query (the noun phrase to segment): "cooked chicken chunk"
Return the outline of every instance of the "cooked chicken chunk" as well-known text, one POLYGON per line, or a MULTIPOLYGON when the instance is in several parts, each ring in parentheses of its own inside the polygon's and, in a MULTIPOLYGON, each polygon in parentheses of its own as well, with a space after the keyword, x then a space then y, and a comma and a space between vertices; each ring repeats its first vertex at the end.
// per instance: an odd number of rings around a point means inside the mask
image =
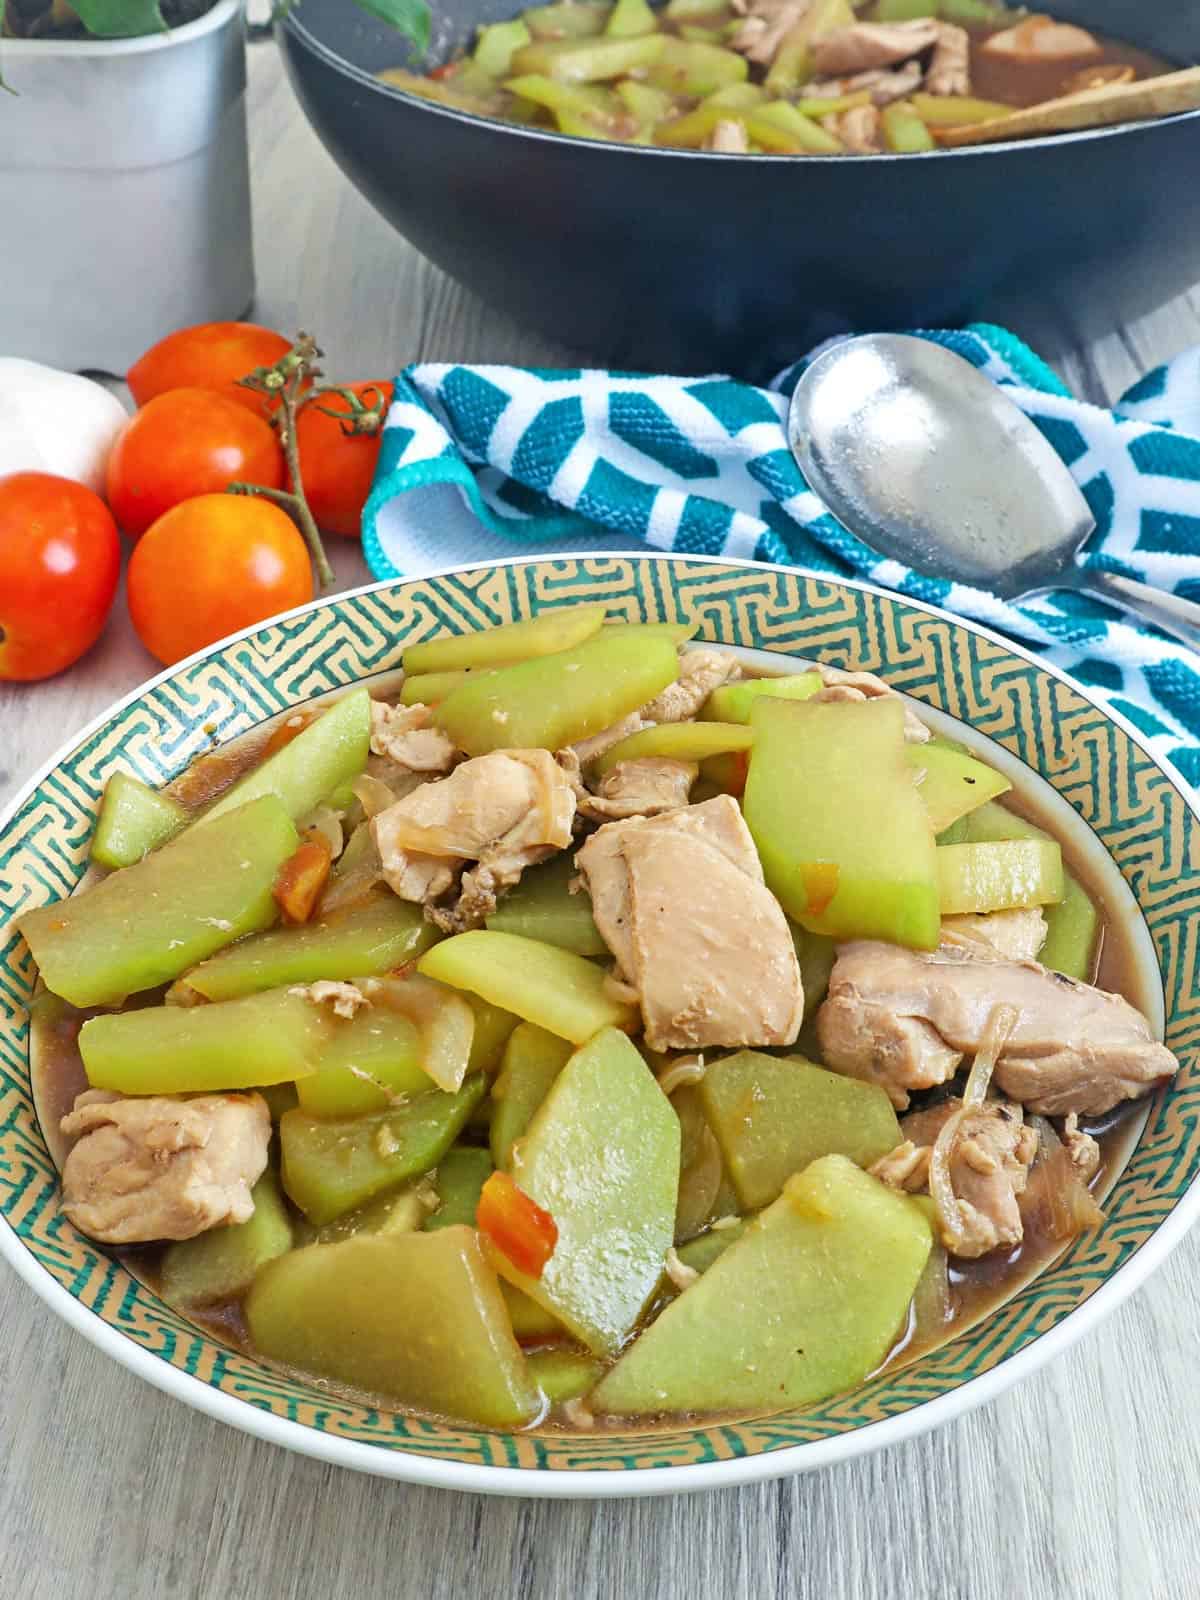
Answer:
POLYGON ((994 1082, 1006 1096, 1043 1115, 1100 1114, 1165 1082, 1179 1067, 1173 1055, 1153 1038, 1146 1020, 1125 1000, 1029 963, 986 958, 981 947, 946 945, 931 954, 863 940, 840 947, 826 998, 816 1017, 825 1063, 833 1069, 881 1084, 899 1109, 908 1106, 910 1092, 948 1081, 965 1055, 975 1054, 994 1006, 1013 1006, 1019 1015, 996 1064, 994 1082))
POLYGON ((726 795, 654 818, 610 823, 588 840, 576 858, 592 898, 593 916, 623 975, 639 996, 648 1045, 655 1050, 696 1049, 712 1046, 785 1045, 795 1040, 803 1015, 803 994, 794 948, 783 913, 765 884, 755 847, 735 801, 726 795))
POLYGON ((638 816, 650 816, 687 806, 691 786, 698 776, 698 766, 694 763, 659 757, 642 757, 619 763, 599 781, 594 795, 582 787, 576 792, 579 814, 597 821, 620 820, 638 816))
POLYGON ((943 96, 965 96, 970 94, 969 51, 970 39, 966 29, 949 23, 938 22, 936 41, 923 86, 927 93, 943 96))
POLYGON ((865 89, 870 91, 872 104, 876 107, 882 107, 906 97, 920 87, 923 76, 923 69, 919 61, 914 60, 894 69, 874 69, 843 77, 811 82, 805 86, 805 94, 817 98, 828 98, 856 92, 865 89))
POLYGON ((579 766, 585 766, 599 757, 614 745, 647 725, 640 712, 634 712, 601 732, 567 747, 565 751, 558 752, 560 762, 567 753, 574 757, 579 766))
POLYGON ((1101 47, 1096 39, 1084 29, 1069 23, 1058 22, 1046 15, 1039 14, 1025 18, 1012 27, 991 35, 980 46, 981 54, 1017 63, 1049 62, 1070 59, 1086 59, 1102 54, 1101 47))
POLYGON ((705 145, 707 150, 717 153, 747 153, 749 149, 749 141, 745 125, 739 120, 723 120, 717 122, 705 145))
POLYGON ((1062 1141, 1069 1158, 1079 1177, 1085 1184, 1093 1177, 1099 1166, 1100 1158, 1100 1146, 1093 1136, 1078 1130, 1078 1113, 1072 1113, 1065 1118, 1062 1141))
POLYGON ((976 1258, 998 1248, 1018 1244, 1024 1235, 1018 1197, 1025 1189, 1038 1144, 1036 1132, 1024 1124, 1020 1105, 988 1101, 971 1109, 959 1102, 937 1137, 929 1156, 929 1189, 934 1202, 940 1241, 947 1250, 958 1257, 976 1258))
POLYGON ((346 1019, 352 1019, 360 1009, 369 1007, 371 1002, 366 994, 357 986, 348 982, 328 980, 319 980, 309 985, 296 985, 288 990, 290 995, 309 1000, 314 1006, 328 1006, 336 1016, 346 1019))
MULTIPOLYGON (((873 673, 862 671, 849 671, 820 664, 817 668, 825 686, 812 698, 819 701, 861 701, 884 697, 903 698, 883 680, 873 673)), ((908 743, 926 743, 931 737, 930 730, 905 701, 904 706, 905 739, 908 743)))
POLYGON ((899 65, 923 53, 937 43, 937 22, 930 17, 892 23, 856 22, 830 32, 812 43, 811 58, 815 71, 822 75, 834 76, 899 65))
POLYGON ((640 711, 643 722, 656 724, 680 722, 693 718, 714 688, 741 677, 741 667, 733 655, 713 649, 695 648, 684 652, 680 658, 679 677, 640 711))
POLYGON ((919 1193, 927 1190, 930 1151, 931 1146, 927 1144, 917 1144, 911 1138, 906 1140, 873 1163, 868 1169, 873 1176, 891 1187, 910 1193, 919 1193))
POLYGON ((823 125, 836 136, 848 151, 858 154, 875 153, 882 149, 879 108, 873 104, 856 106, 838 114, 824 118, 823 125))
POLYGON ((870 1173, 891 1186, 913 1194, 928 1190, 934 1195, 940 1241, 951 1253, 970 1259, 1021 1240, 1024 1227, 1016 1199, 1025 1189, 1038 1144, 1036 1132, 1024 1124, 1021 1107, 990 1100, 969 1110, 960 1099, 954 1098, 902 1120, 903 1143, 873 1164, 870 1173))
POLYGON ((999 911, 985 914, 963 914, 944 918, 942 924, 942 939, 947 943, 957 940, 982 943, 987 947, 985 954, 997 953, 1011 961, 1031 961, 1036 958, 1046 938, 1047 928, 1043 912, 1040 906, 999 911))
POLYGON ((457 758, 455 746, 442 731, 432 726, 433 708, 422 704, 408 706, 394 705, 372 700, 371 705, 371 728, 370 749, 374 754, 385 757, 408 773, 446 773, 453 767, 457 758))
POLYGON ((60 1125, 64 1135, 75 1140, 63 1168, 63 1209, 83 1233, 104 1243, 125 1244, 164 1239, 187 1239, 216 1226, 244 1222, 254 1213, 251 1189, 266 1167, 271 1121, 266 1102, 257 1094, 212 1094, 185 1100, 166 1097, 125 1098, 90 1089, 80 1094, 60 1125))
POLYGON ((743 54, 751 61, 765 65, 771 63, 784 39, 811 8, 813 0, 754 0, 748 9, 746 19, 731 40, 730 47, 743 54))
POLYGON ((463 903, 457 915, 460 926, 474 925, 495 906, 495 893, 516 882, 525 867, 570 844, 576 801, 569 781, 549 751, 534 749, 495 752, 464 762, 446 778, 428 783, 373 818, 371 826, 380 854, 384 879, 401 898, 428 905, 448 893, 466 862, 479 863, 463 880, 463 903))

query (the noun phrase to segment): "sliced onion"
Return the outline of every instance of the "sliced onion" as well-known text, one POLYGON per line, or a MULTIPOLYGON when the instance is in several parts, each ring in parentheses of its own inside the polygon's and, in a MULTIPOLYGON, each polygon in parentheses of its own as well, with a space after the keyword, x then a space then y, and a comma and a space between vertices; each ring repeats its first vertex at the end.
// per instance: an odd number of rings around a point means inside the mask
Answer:
POLYGON ((965 1110, 977 1110, 986 1100, 993 1072, 1004 1047, 1019 1019, 1019 1010, 1011 1004, 1000 1004, 992 1008, 987 1019, 976 1055, 964 1089, 963 1106, 965 1110))
POLYGON ((367 818, 371 818, 393 805, 396 798, 391 789, 379 779, 363 772, 354 782, 352 786, 355 795, 362 805, 367 818))
POLYGON ((385 978, 372 1002, 384 1006, 408 1018, 417 1027, 421 1049, 420 1065, 437 1087, 451 1094, 459 1089, 467 1073, 474 1034, 475 1014, 463 996, 441 984, 415 973, 385 978))

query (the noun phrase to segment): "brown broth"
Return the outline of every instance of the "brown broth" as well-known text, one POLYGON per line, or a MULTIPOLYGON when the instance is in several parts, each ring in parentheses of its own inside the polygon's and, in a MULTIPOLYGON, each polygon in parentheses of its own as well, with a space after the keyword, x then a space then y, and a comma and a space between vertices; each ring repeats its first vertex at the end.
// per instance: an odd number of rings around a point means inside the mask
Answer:
POLYGON ((1002 102, 1017 108, 1031 106, 1073 91, 1077 86, 1073 81, 1079 72, 1101 66, 1127 66, 1133 68, 1135 79, 1152 78, 1173 70, 1173 64, 1142 49, 1109 38, 1090 29, 1101 48, 1101 56, 1083 60, 1073 57, 1062 61, 1014 63, 998 59, 981 50, 980 46, 999 29, 977 26, 970 29, 972 45, 970 70, 972 94, 978 98, 1002 102))
MULTIPOLYGON (((880 1370, 902 1367, 970 1329, 1030 1283, 1070 1246, 1038 1232, 1035 1219, 1029 1219, 1023 1243, 1008 1252, 996 1252, 977 1261, 952 1260, 948 1273, 951 1316, 940 1330, 918 1329, 911 1314, 880 1370)), ((77 1043, 80 1026, 94 1012, 78 1010, 43 990, 32 1007, 30 1065, 35 1104, 50 1153, 60 1168, 68 1148, 58 1124, 87 1082, 77 1043)), ((1101 911, 1101 929, 1092 981, 1153 1015, 1146 974, 1137 956, 1128 919, 1114 913, 1095 863, 1061 839, 1064 860, 1101 911)), ((291 718, 289 713, 194 761, 167 789, 179 802, 199 811, 265 757, 273 737, 291 718)), ((1148 1102, 1135 1100, 1098 1119, 1080 1119, 1080 1128, 1098 1138, 1102 1159, 1090 1189, 1101 1204, 1121 1174, 1144 1124, 1148 1102)), ((190 1320, 225 1347, 264 1362, 249 1340, 239 1301, 231 1301, 188 1312, 190 1320)), ((741 1411, 716 1414, 676 1414, 652 1420, 596 1419, 595 1432, 647 1434, 771 1413, 741 1411)), ((151 1290, 160 1294, 162 1245, 115 1248, 110 1253, 151 1290)), ((1038 802, 1037 786, 1017 784, 1001 803, 1060 838, 1052 818, 1038 802)), ((389 1401, 316 1376, 263 1362, 328 1393, 388 1411, 389 1401)), ((528 1431, 578 1432, 560 1407, 555 1407, 528 1431)), ((163 990, 153 990, 128 1002, 131 1007, 161 1002, 163 990)), ((758 663, 743 660, 748 676, 763 675, 758 663)), ((815 1054, 807 1035, 800 1041, 808 1054, 815 1054)), ((387 691, 386 680, 373 686, 378 695, 387 691)), ((652 1306, 648 1321, 665 1301, 652 1306)))

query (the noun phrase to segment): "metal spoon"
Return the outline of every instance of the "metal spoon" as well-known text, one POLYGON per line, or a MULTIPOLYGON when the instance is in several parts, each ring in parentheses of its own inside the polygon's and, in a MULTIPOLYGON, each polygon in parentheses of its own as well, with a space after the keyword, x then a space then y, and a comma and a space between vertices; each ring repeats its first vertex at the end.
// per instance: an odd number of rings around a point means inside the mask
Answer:
POLYGON ((843 341, 815 361, 795 388, 788 419, 788 442, 811 487, 843 525, 877 552, 929 575, 987 589, 1007 600, 1020 600, 1053 589, 1075 589, 1146 620, 1200 651, 1200 605, 1114 573, 1078 566, 1074 557, 1096 525, 1091 511, 1062 460, 1020 409, 965 359, 925 339, 878 333, 843 341))

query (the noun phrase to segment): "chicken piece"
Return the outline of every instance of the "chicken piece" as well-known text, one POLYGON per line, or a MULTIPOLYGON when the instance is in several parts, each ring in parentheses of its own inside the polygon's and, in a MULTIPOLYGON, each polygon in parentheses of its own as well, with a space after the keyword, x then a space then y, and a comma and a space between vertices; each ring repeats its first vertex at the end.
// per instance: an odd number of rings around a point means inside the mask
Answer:
POLYGON ((1036 1131, 1025 1124, 1020 1106, 997 1101, 988 1101, 970 1108, 957 1101, 929 1153, 928 1186, 935 1205, 939 1240, 947 1251, 961 1258, 975 1259, 998 1248, 1017 1245, 1023 1239, 1023 1224, 1017 1197, 1024 1192, 1038 1145, 1036 1131))
POLYGON ((371 704, 371 725, 370 748, 375 755, 383 756, 406 773, 446 773, 454 766, 458 753, 454 745, 442 731, 432 726, 433 708, 419 703, 411 706, 401 706, 373 700, 371 704))
POLYGON ((1065 95, 1132 82, 1137 78, 1136 70, 1132 64, 1100 63, 1079 69, 1062 82, 1061 93, 1065 95))
POLYGON ((559 752, 558 756, 561 762, 568 751, 574 757, 579 767, 585 766, 599 757, 614 745, 647 725, 640 712, 634 712, 608 728, 559 752))
POLYGON ((372 818, 371 829, 380 853, 384 881, 403 899, 428 905, 448 893, 465 863, 475 861, 479 866, 463 879, 463 903, 453 912, 441 912, 454 918, 454 927, 474 926, 495 907, 495 894, 516 882, 525 867, 570 844, 576 801, 569 781, 548 750, 497 751, 462 763, 447 777, 427 784, 372 818))
POLYGON ((910 1193, 919 1193, 927 1190, 929 1165, 930 1145, 915 1144, 910 1138, 906 1140, 872 1164, 868 1169, 872 1176, 891 1187, 910 1193))
POLYGON ((882 149, 879 108, 874 103, 853 107, 843 112, 822 119, 824 125, 843 145, 847 151, 858 154, 877 153, 882 149))
POLYGON ((309 985, 296 985, 287 990, 290 995, 309 1000, 314 1006, 328 1005, 335 1016, 346 1019, 352 1019, 360 1009, 369 1007, 371 1002, 359 987, 348 982, 329 980, 319 980, 309 985))
POLYGON ((832 1069, 882 1085, 897 1108, 906 1108, 912 1091, 948 1081, 964 1057, 977 1052, 991 1012, 998 1004, 1012 1005, 1019 1015, 997 1061, 993 1082, 1006 1096, 1043 1115, 1101 1114, 1124 1100, 1141 1096, 1169 1079, 1179 1069, 1175 1057, 1152 1037, 1148 1023, 1127 1001, 1043 968, 1033 961, 1013 962, 987 956, 982 945, 945 945, 929 954, 878 942, 860 941, 840 946, 826 998, 816 1017, 824 1061, 832 1069))
POLYGON ((933 17, 890 23, 856 22, 830 32, 812 42, 811 57, 814 69, 818 74, 834 76, 896 66, 909 61, 936 45, 938 37, 938 24, 933 17))
POLYGON ((1035 960, 1047 937, 1047 928, 1042 907, 1006 909, 986 914, 962 914, 944 918, 942 924, 942 939, 946 944, 962 940, 968 949, 972 943, 982 942, 986 946, 985 955, 997 954, 1011 961, 1021 962, 1035 960))
POLYGON ((652 816, 686 807, 691 786, 699 772, 698 764, 660 757, 642 757, 619 763, 600 780, 597 794, 585 792, 577 800, 580 814, 597 821, 621 820, 639 816, 652 816))
POLYGON ((970 38, 965 28, 941 21, 936 24, 937 33, 934 50, 926 73, 923 87, 927 93, 942 96, 966 96, 970 94, 970 73, 969 64, 970 38))
POLYGON ((1059 22, 1044 14, 1036 14, 1023 19, 1012 27, 993 34, 980 45, 982 55, 1017 64, 1048 63, 1071 59, 1089 59, 1102 54, 1102 48, 1093 35, 1083 28, 1067 23, 1059 22))
POLYGON ((743 123, 737 120, 724 120, 717 122, 704 148, 712 152, 721 153, 746 153, 750 150, 747 132, 743 123))
POLYGON ((751 61, 764 65, 772 63, 784 39, 811 9, 813 0, 754 0, 746 13, 746 19, 730 42, 730 48, 743 54, 751 61))
MULTIPOLYGON (((862 671, 848 671, 830 666, 818 665, 817 669, 825 686, 812 698, 819 701, 861 701, 883 697, 903 698, 883 680, 873 673, 862 671)), ((930 739, 931 731, 905 701, 904 714, 905 742, 924 743, 930 739)))
POLYGON ((679 678, 640 711, 644 723, 654 724, 679 722, 693 719, 714 688, 742 677, 740 664, 733 655, 710 648, 696 648, 684 652, 680 658, 679 678))
POLYGON ((1078 1114, 1073 1112, 1066 1117, 1062 1134, 1062 1141, 1069 1158, 1081 1181, 1086 1185, 1095 1174, 1100 1164, 1100 1148, 1096 1138, 1078 1129, 1078 1114))
POLYGON ((185 1100, 167 1097, 123 1098, 104 1091, 86 1090, 59 1124, 64 1135, 75 1140, 62 1169, 63 1209, 81 1233, 111 1245, 190 1238, 211 1228, 248 1220, 254 1210, 251 1189, 266 1167, 272 1121, 265 1100, 258 1094, 212 1094, 185 1100))
POLYGON ((620 977, 635 989, 642 1012, 647 1044, 654 1050, 693 1050, 712 1046, 785 1045, 795 1041, 803 1016, 803 993, 795 951, 783 912, 765 885, 757 853, 735 800, 722 794, 702 804, 655 817, 610 823, 589 839, 575 858, 591 895, 595 922, 616 960, 620 977))
POLYGON ((893 70, 875 69, 844 77, 809 82, 805 87, 805 95, 817 98, 832 98, 866 89, 870 91, 872 105, 880 108, 908 96, 920 87, 924 73, 921 63, 915 60, 893 70))

